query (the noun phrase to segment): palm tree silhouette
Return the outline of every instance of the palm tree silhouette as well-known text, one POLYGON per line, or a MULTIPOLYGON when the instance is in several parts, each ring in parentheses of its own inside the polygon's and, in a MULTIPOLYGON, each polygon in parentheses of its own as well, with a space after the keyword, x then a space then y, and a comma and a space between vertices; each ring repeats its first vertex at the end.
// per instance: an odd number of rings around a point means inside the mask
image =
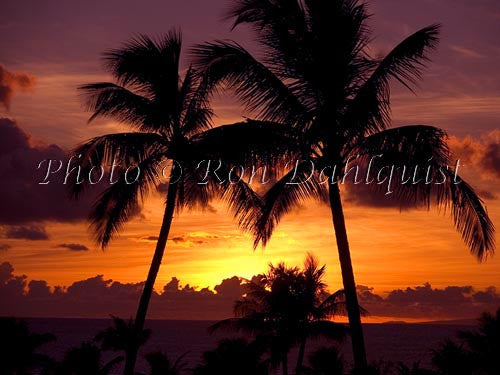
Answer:
POLYGON ((141 348, 149 339, 152 332, 150 329, 143 329, 140 335, 135 328, 134 322, 131 318, 128 322, 118 317, 112 316, 112 326, 96 334, 93 341, 100 343, 101 349, 104 351, 112 350, 113 351, 123 351, 126 355, 128 348, 132 347, 141 348))
POLYGON ((2 338, 0 341, 0 361, 1 373, 7 375, 27 375, 32 373, 35 369, 39 369, 48 365, 52 362, 51 358, 37 351, 40 347, 56 339, 54 335, 48 333, 42 334, 37 334, 30 332, 27 323, 23 320, 12 318, 0 318, 0 332, 2 332, 2 338))
MULTIPOLYGON (((88 84, 80 87, 85 96, 88 109, 93 113, 89 121, 102 117, 110 117, 131 126, 135 131, 104 135, 91 139, 74 150, 81 160, 80 169, 83 176, 89 176, 93 167, 116 165, 124 167, 118 170, 116 180, 100 196, 94 206, 90 216, 91 224, 98 243, 105 249, 112 238, 137 211, 143 201, 154 187, 158 188, 163 177, 167 177, 166 205, 155 251, 136 314, 134 326, 137 332, 142 332, 154 285, 162 260, 175 209, 207 207, 212 197, 216 195, 228 204, 238 221, 244 221, 252 212, 251 208, 260 203, 259 198, 243 181, 236 179, 219 181, 219 176, 228 176, 231 164, 242 165, 251 157, 256 159, 259 148, 263 151, 259 158, 264 158, 269 146, 266 142, 275 142, 276 137, 263 137, 261 133, 270 134, 261 123, 249 121, 211 128, 212 111, 209 105, 209 85, 190 67, 181 80, 179 73, 181 36, 178 31, 171 31, 162 37, 155 39, 140 35, 126 44, 121 48, 104 53, 105 66, 117 82, 104 82, 88 84), (210 175, 205 180, 206 171, 199 167, 200 160, 224 160, 218 168, 218 176, 210 175), (138 180, 132 183, 123 176, 127 166, 137 166, 140 173, 138 180), (165 160, 175 161, 172 166, 164 164, 165 160)), ((125 374, 132 375, 137 355, 137 341, 132 340, 126 354, 125 374)), ((76 198, 91 184, 73 181, 70 185, 70 193, 76 198)))
POLYGON ((44 374, 49 375, 109 375, 118 364, 123 361, 123 356, 118 356, 103 364, 102 361, 102 352, 96 345, 90 342, 83 342, 80 346, 70 349, 65 355, 61 363, 56 364, 51 368, 47 369, 44 374))
MULTIPOLYGON (((309 253, 306 258, 301 275, 302 279, 299 299, 302 303, 302 319, 299 323, 299 351, 295 375, 302 374, 302 369, 306 343, 308 337, 316 337, 321 336, 336 340, 342 340, 348 331, 341 329, 344 327, 330 320, 336 316, 345 314, 345 295, 343 290, 338 291, 330 295, 326 292, 326 285, 324 281, 326 266, 319 266, 318 261, 313 255, 309 253)), ((361 308, 363 315, 366 311, 361 308)))
POLYGON ((458 334, 459 341, 453 340, 446 340, 438 349, 433 352, 433 362, 439 373, 444 375, 459 374, 496 374, 500 372, 500 362, 499 358, 500 350, 500 307, 494 314, 486 312, 482 314, 478 321, 479 321, 478 329, 470 331, 463 331, 458 334))
POLYGON ((331 295, 326 292, 326 286, 323 281, 325 266, 319 267, 316 259, 310 253, 306 259, 303 270, 293 267, 287 267, 283 262, 276 266, 270 265, 270 269, 266 275, 257 276, 246 284, 247 290, 246 295, 243 299, 236 301, 234 308, 236 318, 223 320, 210 327, 210 331, 222 329, 240 331, 256 335, 256 341, 268 348, 272 367, 276 368, 280 365, 284 375, 288 375, 288 353, 294 345, 299 344, 299 353, 296 368, 296 375, 301 373, 307 338, 321 336, 334 340, 342 340, 347 333, 347 328, 330 320, 334 316, 344 311, 345 307, 342 290, 331 295))
MULTIPOLYGON (((424 203, 430 206, 430 196, 436 196, 436 206, 450 208, 455 225, 473 254, 483 260, 494 248, 494 227, 478 197, 467 183, 454 184, 452 170, 448 169, 450 155, 445 140, 446 132, 431 126, 411 126, 390 128, 390 81, 396 80, 411 90, 420 78, 430 50, 437 46, 440 25, 432 25, 419 30, 405 39, 383 58, 374 58, 369 54, 370 29, 366 23, 369 16, 366 4, 358 0, 293 0, 234 0, 234 6, 227 16, 234 19, 233 28, 244 23, 251 27, 262 50, 260 61, 238 43, 230 41, 217 41, 197 46, 193 51, 196 66, 211 77, 211 85, 220 84, 233 90, 256 118, 282 125, 284 136, 293 130, 292 135, 284 141, 296 155, 293 160, 312 160, 317 168, 310 179, 310 164, 283 170, 283 176, 264 194, 264 207, 259 220, 245 227, 255 234, 255 245, 267 243, 280 219, 304 200, 311 197, 321 200, 330 206, 344 285, 355 365, 363 369, 367 363, 355 282, 339 185, 332 166, 343 169, 351 155, 370 156, 384 154, 383 165, 407 166, 430 165, 434 181, 441 180, 440 167, 447 178, 445 183, 431 188, 426 184, 400 184, 392 196, 404 203, 424 203), (324 184, 320 173, 323 169, 331 184, 324 184), (289 184, 292 178, 302 183, 289 184)), ((381 186, 373 183, 368 188, 381 186)))
POLYGON ((478 364, 478 367, 487 373, 500 373, 500 360, 499 356, 500 352, 500 308, 494 313, 484 312, 478 320, 479 323, 477 331, 464 331, 459 334, 460 339, 464 341, 472 354, 473 361, 478 364))
POLYGON ((146 355, 145 358, 149 365, 150 369, 149 375, 180 375, 182 371, 186 368, 186 362, 184 362, 184 358, 187 353, 180 356, 172 363, 168 357, 164 353, 160 352, 154 352, 146 355))
POLYGON ((263 353, 262 347, 258 343, 254 342, 249 343, 243 339, 235 338, 237 339, 228 339, 222 340, 214 350, 208 351, 203 354, 203 363, 197 366, 192 373, 195 375, 267 375, 268 373, 267 362, 261 360, 263 353))
POLYGON ((344 375, 344 361, 339 351, 336 347, 321 347, 309 356, 309 362, 310 366, 306 370, 307 375, 344 375))

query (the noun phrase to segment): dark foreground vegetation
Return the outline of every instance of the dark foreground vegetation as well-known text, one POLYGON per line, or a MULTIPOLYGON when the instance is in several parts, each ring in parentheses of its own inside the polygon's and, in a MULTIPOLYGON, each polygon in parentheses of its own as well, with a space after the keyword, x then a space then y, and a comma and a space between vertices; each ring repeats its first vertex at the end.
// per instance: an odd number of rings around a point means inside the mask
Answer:
MULTIPOLYGON (((345 313, 345 297, 343 291, 329 294, 323 281, 325 266, 320 267, 314 257, 308 255, 302 269, 281 264, 271 267, 267 273, 246 281, 247 292, 243 298, 234 303, 235 318, 223 320, 210 327, 210 331, 225 330, 243 333, 241 338, 222 339, 216 348, 204 353, 195 367, 188 367, 184 357, 171 358, 164 352, 145 353, 144 357, 148 365, 146 372, 136 372, 137 375, 265 375, 272 374, 339 375, 500 375, 500 308, 495 314, 485 313, 480 317, 477 329, 459 332, 457 337, 450 338, 432 351, 432 368, 423 368, 417 363, 410 366, 406 364, 385 362, 374 363, 362 372, 351 369, 351 364, 345 361, 337 346, 349 333, 348 327, 333 321, 334 316, 345 313), (322 336, 329 343, 306 356, 308 340, 322 336), (297 363, 291 363, 288 354, 294 348, 298 349, 297 363)), ((106 329, 96 334, 93 340, 69 349, 59 361, 43 353, 43 345, 57 339, 51 334, 40 334, 31 332, 25 320, 14 318, 0 318, 0 374, 5 375, 107 375, 121 372, 127 349, 131 344, 140 348, 149 340, 152 332, 146 328, 138 335, 132 320, 128 321, 112 316, 112 324, 106 329)))

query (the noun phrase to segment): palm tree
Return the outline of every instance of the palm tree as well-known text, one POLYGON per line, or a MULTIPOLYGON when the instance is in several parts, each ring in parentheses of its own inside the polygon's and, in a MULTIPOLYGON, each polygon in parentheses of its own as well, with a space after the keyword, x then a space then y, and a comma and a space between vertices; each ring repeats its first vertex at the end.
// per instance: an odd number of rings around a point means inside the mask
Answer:
MULTIPOLYGON (((332 322, 331 319, 338 315, 345 314, 345 295, 343 290, 338 291, 330 295, 326 290, 326 284, 323 282, 326 269, 325 265, 320 267, 316 258, 310 252, 306 258, 301 275, 301 282, 302 286, 299 290, 300 295, 302 318, 299 324, 299 351, 295 375, 300 375, 302 372, 303 361, 305 352, 306 342, 309 337, 315 337, 322 336, 337 340, 342 340, 345 336, 347 331, 337 324, 332 322)), ((362 313, 366 313, 362 308, 362 313)))
POLYGON ((245 297, 235 303, 234 310, 237 317, 220 321, 212 326, 209 330, 229 329, 257 335, 256 341, 267 347, 270 354, 271 364, 274 368, 281 364, 283 375, 288 375, 288 354, 292 347, 299 344, 299 352, 296 369, 296 375, 301 373, 307 338, 321 336, 334 340, 340 340, 344 338, 347 332, 347 328, 330 320, 333 316, 344 311, 343 292, 339 291, 331 295, 326 292, 326 286, 323 281, 325 266, 319 267, 316 259, 310 253, 305 260, 304 270, 300 270, 296 267, 287 267, 283 262, 276 266, 270 265, 270 269, 266 275, 257 276, 246 284, 247 290, 245 297))
MULTIPOLYGON (((447 177, 445 183, 431 187, 427 184, 400 184, 392 196, 405 204, 430 203, 430 197, 435 195, 437 207, 449 207, 456 227, 474 255, 481 260, 494 251, 494 227, 477 195, 467 182, 454 183, 452 170, 448 169, 450 154, 445 141, 445 132, 434 127, 420 125, 390 128, 390 82, 394 80, 411 89, 420 78, 429 53, 438 43, 440 25, 428 26, 407 37, 382 59, 374 58, 369 54, 370 29, 367 23, 369 16, 366 3, 356 0, 234 0, 234 6, 227 16, 234 19, 233 28, 246 23, 251 27, 262 50, 259 60, 235 41, 217 41, 194 48, 195 65, 209 76, 211 85, 221 85, 233 90, 257 119, 282 125, 284 135, 293 134, 283 140, 295 154, 294 160, 314 161, 315 173, 310 179, 310 164, 282 170, 283 175, 264 195, 264 207, 259 219, 244 227, 255 234, 255 245, 267 243, 280 219, 307 198, 315 198, 330 205, 346 298, 355 365, 363 369, 367 362, 354 276, 338 177, 332 169, 337 165, 340 177, 347 162, 354 154, 369 160, 372 155, 383 154, 383 165, 407 166, 430 165, 433 181, 442 179, 440 171, 447 177), (324 183, 320 171, 325 171, 330 183, 324 183), (303 183, 290 184, 292 178, 303 183)), ((367 188, 376 188, 380 186, 372 182, 367 188)))
MULTIPOLYGON (((259 199, 243 181, 224 179, 219 181, 218 176, 228 176, 232 161, 235 165, 243 164, 248 160, 257 158, 257 152, 261 149, 263 158, 269 146, 266 142, 275 142, 276 138, 261 136, 264 128, 261 123, 251 121, 212 128, 212 111, 209 105, 210 95, 206 81, 190 67, 181 80, 179 72, 181 48, 181 36, 179 32, 172 31, 156 39, 140 36, 132 40, 119 49, 112 50, 104 54, 105 67, 116 81, 93 83, 80 87, 84 95, 88 109, 92 114, 90 121, 100 117, 109 117, 132 127, 133 131, 99 136, 89 140, 74 150, 74 154, 80 156, 80 176, 89 176, 95 167, 106 166, 119 166, 110 185, 99 197, 90 215, 91 225, 97 241, 104 249, 125 223, 137 213, 142 202, 154 188, 167 186, 165 210, 153 258, 140 300, 135 319, 134 325, 136 332, 142 332, 155 281, 161 264, 175 209, 207 207, 211 199, 216 195, 228 204, 238 221, 246 221, 252 212, 251 208, 260 203, 259 199), (222 160, 217 177, 211 174, 205 179, 206 171, 198 165, 204 160, 222 160), (126 178, 126 167, 135 167, 140 173, 135 181, 126 178), (165 176, 168 182, 161 184, 165 176), (171 166, 165 162, 174 161, 171 166)), ((138 351, 137 341, 131 340, 126 357, 125 374, 132 375, 138 351)), ((70 186, 71 194, 77 198, 90 184, 73 182, 70 186)), ((264 133, 269 134, 267 126, 264 133)))
POLYGON ((459 337, 467 346, 472 353, 472 358, 478 368, 485 373, 500 373, 500 367, 500 308, 498 308, 495 314, 486 312, 482 314, 478 320, 479 323, 477 331, 466 331, 460 332, 459 337))
POLYGON ((95 344, 88 342, 84 342, 78 347, 70 349, 65 355, 61 363, 57 364, 51 368, 46 370, 44 374, 51 375, 109 375, 118 364, 123 361, 123 357, 119 356, 114 358, 108 362, 102 364, 102 354, 99 348, 95 344))
POLYGON ((468 375, 474 373, 474 366, 470 354, 462 344, 459 344, 451 340, 446 340, 438 349, 434 351, 432 361, 439 375, 468 375))
POLYGON ((48 333, 42 334, 37 334, 30 332, 28 326, 24 320, 13 318, 0 318, 0 332, 2 332, 2 338, 0 341, 0 366, 2 374, 11 375, 27 375, 32 373, 35 369, 39 369, 51 363, 51 358, 38 352, 40 347, 56 339, 54 335, 48 333))
POLYGON ((112 326, 96 334, 94 341, 100 343, 102 350, 106 351, 110 350, 115 351, 122 351, 126 354, 129 347, 141 348, 149 339, 152 332, 150 329, 143 329, 139 335, 134 325, 134 322, 131 318, 128 322, 118 317, 112 316, 112 326))
POLYGON ((203 354, 203 363, 197 366, 192 373, 195 375, 231 375, 235 374, 242 375, 268 375, 267 363, 260 358, 264 355, 262 348, 258 343, 254 342, 248 343, 245 339, 235 339, 228 339, 222 340, 214 350, 208 351, 203 354))
POLYGON ((343 358, 339 351, 336 347, 321 347, 310 355, 309 358, 310 367, 305 370, 308 375, 343 375, 345 366, 343 358))
POLYGON ((459 341, 449 340, 445 341, 438 349, 433 352, 433 362, 439 373, 443 375, 460 374, 496 374, 500 372, 500 308, 493 314, 487 312, 483 313, 479 319, 479 325, 477 330, 469 331, 463 331, 459 333, 459 341))
POLYGON ((154 352, 146 355, 145 358, 149 365, 150 369, 149 375, 180 375, 182 371, 186 368, 186 362, 182 361, 187 353, 180 356, 172 363, 168 357, 164 353, 160 352, 154 352))

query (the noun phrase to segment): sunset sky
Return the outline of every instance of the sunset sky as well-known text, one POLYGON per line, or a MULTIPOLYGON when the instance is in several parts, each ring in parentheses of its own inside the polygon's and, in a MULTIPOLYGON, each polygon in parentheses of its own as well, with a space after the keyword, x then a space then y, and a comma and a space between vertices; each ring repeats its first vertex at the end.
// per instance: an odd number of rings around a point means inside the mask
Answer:
MULTIPOLYGON (((189 60, 188 50, 193 44, 216 39, 233 39, 257 52, 247 28, 230 31, 230 23, 221 20, 228 2, 209 0, 152 0, 145 2, 122 0, 73 2, 58 0, 25 2, 4 0, 0 8, 0 214, 0 263, 10 262, 16 275, 26 274, 29 280, 44 280, 51 286, 64 286, 99 275, 124 283, 142 282, 147 274, 164 208, 162 195, 151 196, 138 216, 126 225, 120 236, 103 252, 94 243, 85 220, 89 201, 77 205, 66 201, 62 187, 37 185, 36 165, 44 158, 60 155, 90 137, 124 129, 124 125, 102 120, 89 124, 76 88, 80 84, 110 79, 103 72, 99 55, 139 33, 151 35, 160 34, 175 26, 183 31, 185 68, 189 60)), ((428 124, 444 128, 450 136, 450 146, 461 161, 463 175, 484 200, 493 223, 500 228, 500 45, 500 2, 493 0, 423 0, 419 1, 375 0, 370 2, 373 33, 372 54, 382 55, 404 38, 420 28, 437 22, 443 25, 442 40, 415 95, 394 84, 392 100, 393 125, 428 124)), ((481 264, 470 254, 448 215, 426 210, 400 210, 384 202, 375 202, 345 193, 345 209, 356 281, 384 298, 391 291, 430 284, 440 290, 450 286, 471 286, 477 291, 490 287, 500 288, 500 258, 496 255, 481 264)), ((267 248, 253 250, 251 237, 239 231, 222 202, 215 202, 209 212, 184 212, 175 217, 156 287, 159 292, 175 276, 184 285, 215 288, 224 279, 234 276, 249 277, 265 270, 269 262, 284 261, 291 265, 301 264, 306 252, 313 252, 327 267, 327 281, 332 291, 341 288, 340 270, 329 209, 311 201, 284 219, 267 248)), ((235 100, 225 96, 214 100, 217 125, 234 122, 246 115, 235 100)), ((445 312, 424 318, 443 318, 460 315, 445 312)), ((383 311, 380 315, 391 316, 391 311, 383 311)), ((492 288, 492 298, 500 298, 492 288)))

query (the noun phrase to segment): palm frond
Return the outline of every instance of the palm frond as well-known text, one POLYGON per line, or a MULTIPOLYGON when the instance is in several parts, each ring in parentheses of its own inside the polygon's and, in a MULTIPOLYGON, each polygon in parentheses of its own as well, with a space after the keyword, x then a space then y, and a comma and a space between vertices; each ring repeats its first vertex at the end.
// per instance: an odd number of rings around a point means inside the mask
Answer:
POLYGON ((113 369, 120 363, 126 359, 122 356, 117 356, 108 362, 99 370, 98 375, 106 375, 110 374, 113 369))
POLYGON ((173 29, 162 36, 155 39, 145 35, 139 35, 127 42, 120 48, 107 51, 103 56, 105 66, 108 70, 118 81, 121 85, 132 85, 149 93, 154 95, 158 94, 158 88, 164 86, 177 91, 179 80, 178 74, 182 41, 182 37, 179 31, 173 29))
POLYGON ((324 337, 332 340, 341 341, 349 334, 349 328, 345 325, 326 320, 320 320, 316 321, 312 321, 308 326, 308 333, 310 337, 324 337))
POLYGON ((267 166, 271 178, 274 169, 279 167, 281 162, 293 159, 304 146, 297 132, 283 124, 273 122, 253 120, 249 119, 245 121, 216 127, 196 135, 191 140, 194 146, 194 152, 199 155, 200 159, 222 160, 230 165, 253 167, 251 166, 262 167, 267 166))
POLYGON ((223 85, 228 88, 233 89, 248 111, 255 114, 258 119, 281 122, 290 124, 307 123, 311 118, 309 109, 297 98, 287 85, 262 63, 258 61, 246 50, 240 45, 235 42, 217 41, 194 47, 193 52, 195 59, 195 64, 200 71, 207 75, 212 85, 223 85))
MULTIPOLYGON (((240 227, 245 230, 249 230, 257 218, 262 206, 262 201, 260 196, 242 179, 238 179, 238 175, 235 175, 237 181, 233 182, 228 179, 222 184, 218 183, 213 185, 218 187, 221 200, 226 203, 234 218, 240 227)), ((223 164, 223 173, 227 176, 229 173, 229 168, 223 164)))
POLYGON ((120 122, 129 124, 138 128, 145 128, 144 122, 150 122, 152 107, 150 99, 134 92, 123 86, 108 82, 99 82, 80 86, 79 88, 82 92, 85 99, 86 110, 93 112, 88 121, 90 122, 100 117, 110 117, 120 122))
POLYGON ((343 120, 346 128, 346 133, 354 137, 361 135, 366 132, 371 133, 387 128, 390 121, 390 82, 391 78, 395 79, 411 90, 421 77, 422 70, 429 59, 427 54, 437 46, 439 35, 440 25, 435 24, 424 28, 409 36, 392 50, 386 57, 382 59, 371 75, 360 88, 347 109, 343 120))
POLYGON ((339 290, 334 293, 330 295, 322 301, 319 305, 317 309, 320 316, 324 318, 327 317, 333 317, 341 315, 346 316, 347 314, 347 310, 345 302, 345 294, 344 290, 339 290))
POLYGON ((495 228, 493 223, 489 217, 481 199, 470 185, 458 177, 459 183, 455 184, 452 180, 456 177, 454 171, 446 170, 447 179, 447 183, 439 186, 437 190, 437 205, 442 207, 449 208, 451 212, 455 227, 460 234, 472 253, 481 261, 494 253, 495 245, 495 228))
POLYGON ((264 332, 268 329, 268 325, 266 323, 264 319, 260 319, 256 314, 245 317, 224 319, 212 325, 208 329, 208 333, 213 333, 217 331, 226 331, 243 332, 252 335, 264 332))
POLYGON ((295 168, 292 169, 270 187, 263 197, 263 206, 259 216, 252 226, 251 230, 254 236, 254 245, 256 248, 260 242, 264 247, 269 240, 275 228, 281 220, 282 216, 296 208, 305 200, 309 198, 317 199, 323 202, 328 202, 328 194, 326 190, 326 186, 317 180, 317 176, 311 173, 311 167, 304 163, 297 163, 295 168))
MULTIPOLYGON (((449 167, 450 155, 443 130, 430 126, 416 125, 389 129, 367 137, 356 151, 362 154, 373 156, 379 154, 383 157, 378 161, 384 166, 395 166, 394 181, 391 198, 402 204, 412 203, 416 205, 425 205, 430 209, 433 196, 437 209, 450 210, 456 228, 473 254, 481 261, 494 251, 495 244, 494 237, 494 227, 481 200, 470 185, 456 176, 456 172, 449 167), (429 183, 423 180, 423 176, 417 176, 417 181, 409 180, 409 174, 422 166, 426 171, 429 183)), ((372 183, 366 186, 376 190, 381 190, 381 185, 372 183)))
POLYGON ((209 102, 212 92, 212 88, 207 77, 195 71, 191 66, 185 76, 181 90, 181 99, 183 103, 180 121, 183 134, 187 136, 191 136, 201 131, 209 129, 213 126, 212 118, 214 114, 209 102))
MULTIPOLYGON (((93 167, 99 168, 102 167, 107 170, 112 167, 112 163, 117 166, 137 164, 154 155, 158 159, 167 152, 167 143, 160 135, 153 133, 131 132, 129 133, 117 133, 100 136, 93 138, 75 148, 72 153, 76 158, 75 160, 79 162, 80 174, 85 177, 89 176, 93 167)), ((67 186, 71 197, 77 199, 84 190, 89 187, 88 180, 81 183, 77 183, 76 179, 71 181, 67 186)))
POLYGON ((122 176, 117 182, 105 190, 98 198, 92 209, 90 216, 91 226, 95 235, 97 243, 104 249, 106 248, 113 237, 129 219, 139 212, 140 205, 152 187, 158 183, 158 179, 156 167, 159 160, 154 156, 138 163, 138 167, 140 171, 140 175, 137 181, 131 183, 122 176))

